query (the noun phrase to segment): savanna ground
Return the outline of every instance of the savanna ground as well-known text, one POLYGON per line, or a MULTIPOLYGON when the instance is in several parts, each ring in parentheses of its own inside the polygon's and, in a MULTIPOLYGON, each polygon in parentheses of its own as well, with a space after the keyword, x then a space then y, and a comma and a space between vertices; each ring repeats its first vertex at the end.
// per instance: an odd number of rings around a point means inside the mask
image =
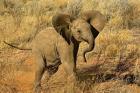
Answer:
MULTIPOLYGON (((74 93, 140 93, 140 57, 140 36, 139 38, 140 30, 140 0, 0 0, 0 93, 31 93, 33 84, 35 67, 34 63, 34 59, 30 51, 18 50, 10 47, 3 43, 4 40, 18 46, 24 46, 31 42, 35 35, 37 33, 48 26, 52 26, 51 21, 52 16, 58 11, 67 11, 75 16, 79 14, 80 12, 93 9, 99 11, 105 15, 108 21, 103 31, 99 35, 96 40, 96 45, 94 51, 88 54, 87 55, 88 63, 83 63, 81 59, 81 53, 84 48, 87 47, 87 43, 82 43, 78 55, 78 79, 74 88, 74 93)), ((60 69, 47 83, 46 81, 45 74, 42 80, 43 93, 66 93, 66 87, 70 85, 65 85, 65 73, 62 66, 60 69)))

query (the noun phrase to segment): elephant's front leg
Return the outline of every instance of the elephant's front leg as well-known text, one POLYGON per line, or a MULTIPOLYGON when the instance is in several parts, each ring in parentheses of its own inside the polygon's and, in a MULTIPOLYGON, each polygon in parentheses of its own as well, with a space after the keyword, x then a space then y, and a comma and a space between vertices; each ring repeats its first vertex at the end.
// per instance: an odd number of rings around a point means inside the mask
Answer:
POLYGON ((64 38, 58 38, 61 40, 57 42, 60 42, 58 43, 57 44, 57 50, 61 60, 61 62, 63 65, 66 72, 68 76, 72 76, 73 75, 74 77, 75 73, 75 67, 74 58, 73 51, 74 47, 73 46, 68 44, 67 42, 62 39, 64 38))
POLYGON ((45 64, 42 56, 38 54, 35 54, 36 64, 35 78, 34 85, 34 93, 41 93, 41 79, 45 70, 45 64))
POLYGON ((65 71, 66 71, 67 85, 69 86, 66 86, 67 92, 65 93, 73 93, 75 81, 76 81, 76 71, 74 59, 73 51, 74 47, 70 45, 66 42, 62 42, 64 41, 62 39, 61 42, 57 44, 57 50, 61 60, 63 66, 65 71))

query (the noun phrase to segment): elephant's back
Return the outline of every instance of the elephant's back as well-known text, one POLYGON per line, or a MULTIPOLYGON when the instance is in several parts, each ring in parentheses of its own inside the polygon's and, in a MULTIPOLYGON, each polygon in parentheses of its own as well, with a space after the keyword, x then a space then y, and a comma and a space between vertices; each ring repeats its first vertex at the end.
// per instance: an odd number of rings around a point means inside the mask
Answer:
POLYGON ((54 47, 58 36, 58 35, 54 28, 50 28, 52 27, 48 28, 47 28, 39 32, 34 39, 32 45, 32 47, 36 49, 36 48, 40 50, 44 50, 43 51, 47 48, 51 49, 53 45, 54 47))
POLYGON ((41 38, 51 38, 55 36, 56 38, 57 34, 57 33, 53 27, 49 27, 41 31, 36 35, 35 39, 43 37, 41 38))
MULTIPOLYGON (((36 36, 33 42, 36 43, 43 42, 41 43, 49 42, 47 41, 51 40, 55 38, 58 37, 57 33, 54 28, 50 27, 48 28, 47 28, 39 32, 36 36)), ((55 40, 53 40, 53 41, 54 41, 55 40)))

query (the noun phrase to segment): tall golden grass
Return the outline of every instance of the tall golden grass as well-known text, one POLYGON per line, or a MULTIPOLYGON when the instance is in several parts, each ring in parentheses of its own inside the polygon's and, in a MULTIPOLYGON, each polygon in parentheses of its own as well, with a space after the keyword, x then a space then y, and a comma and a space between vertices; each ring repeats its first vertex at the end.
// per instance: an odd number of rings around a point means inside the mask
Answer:
MULTIPOLYGON (((120 78, 117 78, 117 80, 111 80, 107 82, 102 82, 107 75, 111 75, 115 73, 116 77, 120 77, 124 73, 128 73, 135 76, 137 84, 140 84, 140 66, 139 62, 140 58, 139 59, 140 51, 139 37, 140 31, 139 33, 140 27, 140 0, 0 0, 0 89, 1 93, 19 93, 16 88, 16 82, 15 80, 17 68, 19 69, 23 65, 18 66, 19 60, 12 61, 4 56, 2 55, 8 55, 12 53, 17 51, 8 46, 3 43, 4 40, 18 46, 26 45, 25 44, 32 40, 36 33, 49 26, 52 26, 51 21, 52 16, 59 11, 67 11, 75 16, 77 16, 80 12, 93 9, 99 11, 105 15, 108 21, 104 29, 99 35, 96 40, 96 45, 94 51, 88 54, 87 55, 88 60, 96 59, 97 63, 104 63, 99 67, 99 71, 93 70, 93 73, 86 73, 82 76, 79 77, 79 81, 77 81, 74 89, 75 93, 117 93, 139 93, 139 87, 136 85, 130 86, 123 83, 120 78), (7 85, 7 81, 10 85, 7 85)), ((67 93, 65 87, 70 86, 65 84, 65 82, 57 82, 66 77, 60 76, 65 72, 60 70, 60 72, 50 80, 49 89, 45 84, 46 84, 44 79, 44 83, 44 92, 55 93, 67 93)), ((79 54, 85 46, 86 48, 86 44, 82 44, 79 54)), ((23 91, 20 91, 20 93, 27 93, 23 91)), ((31 92, 26 92, 29 93, 31 92)))

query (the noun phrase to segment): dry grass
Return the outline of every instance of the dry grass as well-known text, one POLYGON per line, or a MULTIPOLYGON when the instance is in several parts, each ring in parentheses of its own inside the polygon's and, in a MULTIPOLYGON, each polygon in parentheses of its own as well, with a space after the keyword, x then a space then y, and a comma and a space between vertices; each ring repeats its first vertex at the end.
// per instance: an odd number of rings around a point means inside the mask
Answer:
MULTIPOLYGON (((19 50, 12 49, 4 44, 3 41, 4 40, 13 44, 21 46, 29 42, 34 38, 35 34, 48 26, 51 26, 51 19, 53 15, 59 11, 66 11, 72 14, 76 17, 82 11, 94 9, 99 11, 105 15, 108 20, 107 24, 103 30, 99 35, 96 40, 96 45, 94 51, 88 54, 87 53, 88 63, 81 65, 82 61, 78 63, 78 79, 74 88, 70 85, 66 85, 66 81, 62 81, 65 79, 64 70, 61 68, 59 72, 55 75, 52 78, 47 84, 45 81, 45 76, 43 79, 43 91, 51 93, 65 93, 67 92, 73 93, 66 89, 68 88, 76 93, 135 93, 139 93, 140 89, 137 85, 138 83, 140 86, 140 57, 139 59, 140 53, 140 40, 139 36, 140 32, 140 0, 107 0, 109 1, 103 0, 0 0, 0 89, 1 93, 31 93, 31 88, 27 90, 22 90, 22 86, 18 86, 20 85, 15 78, 18 77, 18 71, 22 72, 27 73, 26 69, 29 68, 29 72, 32 73, 33 68, 26 66, 22 64, 25 60, 24 56, 30 53, 19 53, 19 50), (130 74, 135 77, 135 79, 131 78, 129 79, 130 74), (135 84, 129 85, 126 83, 137 83, 135 84)), ((78 59, 80 61, 80 57, 82 50, 88 45, 84 44, 81 44, 78 59)), ((25 87, 32 87, 32 84, 31 84, 25 87)), ((23 86, 26 82, 23 82, 23 86)))

